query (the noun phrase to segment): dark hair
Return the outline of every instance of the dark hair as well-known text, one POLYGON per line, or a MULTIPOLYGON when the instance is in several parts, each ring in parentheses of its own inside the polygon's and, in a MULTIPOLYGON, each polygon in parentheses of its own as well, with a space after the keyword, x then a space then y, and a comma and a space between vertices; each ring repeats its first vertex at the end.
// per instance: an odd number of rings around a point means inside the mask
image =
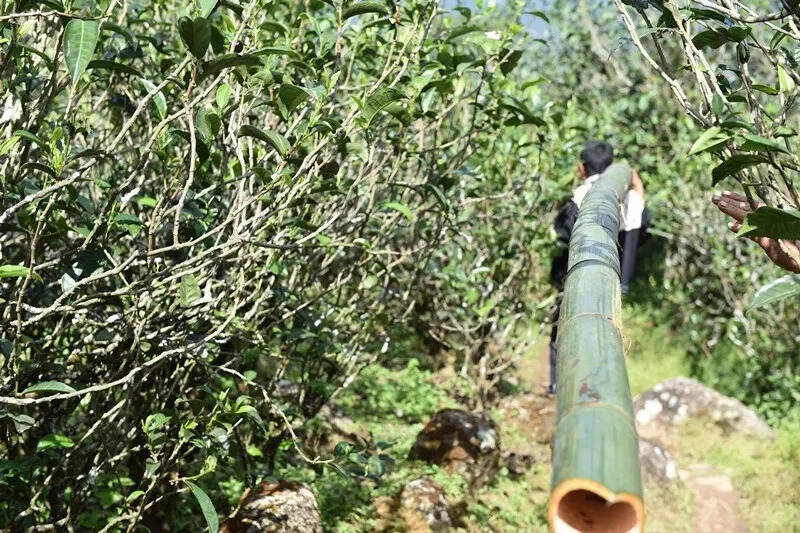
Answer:
POLYGON ((601 173, 609 167, 613 161, 614 155, 613 147, 607 142, 591 140, 586 142, 580 154, 580 159, 583 164, 588 176, 590 176, 601 173))

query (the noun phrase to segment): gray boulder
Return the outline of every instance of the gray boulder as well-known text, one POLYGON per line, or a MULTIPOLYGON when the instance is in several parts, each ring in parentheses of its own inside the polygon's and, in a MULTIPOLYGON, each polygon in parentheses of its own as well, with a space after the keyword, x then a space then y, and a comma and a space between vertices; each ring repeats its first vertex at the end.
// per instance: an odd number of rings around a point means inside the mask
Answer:
POLYGON ((640 434, 646 437, 658 435, 666 428, 679 425, 695 416, 707 416, 724 430, 755 436, 768 438, 774 435, 773 431, 760 416, 737 400, 726 396, 710 388, 695 380, 683 377, 678 377, 663 381, 637 397, 634 402, 634 411, 637 428, 640 434))
POLYGON ((256 490, 245 493, 240 507, 232 517, 224 521, 220 528, 220 533, 322 533, 321 515, 314 494, 307 485, 294 481, 281 480, 274 482, 264 482, 256 490))
POLYGON ((643 439, 639 439, 639 456, 642 469, 646 475, 659 482, 672 482, 678 478, 677 466, 671 455, 663 448, 659 445, 650 441, 643 439))
POLYGON ((451 511, 443 490, 437 483, 425 476, 411 481, 404 486, 399 498, 399 513, 403 520, 406 531, 419 532, 440 532, 449 530, 452 526, 451 511))

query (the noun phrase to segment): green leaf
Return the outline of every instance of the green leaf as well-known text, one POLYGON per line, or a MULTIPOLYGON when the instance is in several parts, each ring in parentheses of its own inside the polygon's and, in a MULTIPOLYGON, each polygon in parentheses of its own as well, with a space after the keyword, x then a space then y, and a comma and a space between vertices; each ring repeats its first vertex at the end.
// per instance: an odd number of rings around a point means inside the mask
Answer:
POLYGON ((255 51, 252 55, 260 56, 277 55, 287 56, 299 60, 303 57, 293 49, 285 46, 269 46, 255 51))
POLYGON ((23 43, 17 42, 16 46, 31 53, 40 57, 51 71, 55 67, 52 59, 48 55, 41 51, 31 46, 27 45, 23 43))
POLYGON ((217 89, 215 97, 215 101, 217 105, 220 110, 224 109, 227 105, 229 101, 232 91, 230 86, 226 83, 222 83, 217 89))
POLYGON ((221 119, 215 112, 207 108, 201 108, 196 111, 194 122, 195 128, 202 142, 208 145, 214 140, 221 128, 221 119))
POLYGON ((210 533, 217 533, 218 531, 219 525, 217 513, 212 502, 208 496, 200 487, 189 481, 185 480, 183 481, 190 489, 200 506, 207 523, 208 529, 210 533))
POLYGON ((38 392, 70 393, 77 391, 74 388, 59 381, 44 381, 26 388, 22 393, 24 395, 29 393, 38 392))
POLYGON ((744 41, 751 33, 753 29, 749 26, 732 26, 725 29, 730 40, 738 43, 744 41))
POLYGON ((287 35, 289 31, 287 27, 281 23, 277 21, 272 20, 268 20, 260 24, 260 28, 264 30, 279 34, 283 36, 287 35))
POLYGON ((766 237, 778 239, 787 239, 796 240, 800 239, 800 211, 794 210, 785 210, 774 207, 762 206, 747 215, 745 221, 737 235, 741 237, 766 237))
POLYGON ((222 55, 203 63, 202 72, 202 77, 206 77, 210 75, 215 74, 227 68, 242 66, 254 66, 262 64, 261 60, 254 54, 236 54, 235 53, 222 55))
POLYGON ((19 435, 24 432, 30 428, 35 424, 35 419, 34 419, 28 415, 20 414, 16 415, 9 413, 0 413, 0 418, 7 417, 11 419, 14 425, 16 431, 19 435))
POLYGON ((397 211, 407 218, 409 221, 413 221, 414 216, 410 209, 404 205, 398 202, 388 202, 384 204, 383 203, 383 207, 392 209, 397 211))
POLYGON ((241 405, 236 411, 237 414, 243 414, 249 417, 256 422, 256 423, 261 429, 265 429, 264 423, 257 410, 253 406, 249 405, 241 405))
POLYGON ((232 11, 241 17, 244 11, 243 7, 237 3, 231 0, 220 0, 219 4, 224 7, 232 11))
POLYGON ((210 43, 211 37, 211 26, 208 20, 202 17, 191 19, 187 17, 182 17, 179 21, 178 26, 180 35, 190 52, 198 59, 202 59, 210 43))
POLYGON ((791 137, 797 135, 797 132, 793 128, 786 126, 780 126, 774 131, 773 135, 776 137, 791 137))
POLYGON ((19 141, 19 136, 15 135, 12 135, 0 142, 0 156, 2 156, 9 152, 19 141))
POLYGON ((749 26, 734 26, 727 28, 710 29, 701 32, 693 37, 692 41, 694 45, 700 49, 707 47, 718 48, 728 42, 740 42, 749 36, 752 30, 749 26))
POLYGON ((289 114, 300 105, 304 103, 309 97, 313 96, 313 93, 303 87, 297 86, 289 83, 285 83, 280 86, 278 98, 279 109, 284 118, 287 119, 289 114))
POLYGON ((721 22, 725 22, 726 20, 725 16, 715 11, 709 9, 695 8, 690 8, 690 12, 692 13, 691 19, 698 20, 717 20, 721 22))
POLYGON ((22 265, 12 265, 8 264, 0 266, 0 279, 12 277, 26 277, 31 269, 22 265))
POLYGON ((740 148, 746 151, 778 151, 788 153, 785 147, 781 146, 778 142, 750 133, 742 133, 742 137, 746 140, 745 141, 740 148))
POLYGON ((512 112, 513 116, 506 120, 506 125, 534 124, 545 128, 546 122, 534 114, 526 105, 523 101, 510 96, 505 96, 499 106, 512 112))
POLYGON ((333 451, 334 457, 340 457, 338 458, 344 457, 354 452, 355 448, 351 443, 344 441, 339 441, 335 446, 333 451))
POLYGON ((139 77, 143 77, 142 73, 136 69, 127 65, 113 61, 101 60, 94 60, 89 62, 87 68, 92 69, 102 69, 115 71, 124 73, 139 77))
POLYGON ((695 142, 690 149, 687 155, 693 155, 708 150, 721 147, 731 139, 731 135, 724 132, 721 128, 714 126, 705 131, 695 142))
POLYGON ((145 494, 146 493, 142 490, 135 490, 126 498, 126 502, 129 503, 134 501, 145 494))
POLYGON ((505 57, 505 60, 500 65, 501 72, 506 76, 510 74, 514 69, 517 65, 519 61, 522 56, 522 52, 518 50, 508 53, 504 50, 500 57, 505 57))
POLYGON ((179 291, 180 305, 185 308, 189 307, 201 297, 201 291, 198 282, 193 274, 183 275, 181 279, 179 291))
POLYGON ((49 153, 51 151, 49 146, 43 139, 36 135, 26 130, 16 130, 13 135, 16 137, 25 139, 35 143, 36 144, 41 147, 44 151, 49 153))
POLYGON ((36 451, 39 452, 51 448, 69 448, 74 446, 74 442, 69 438, 63 435, 57 434, 49 434, 38 441, 36 451))
POLYGON ((720 116, 724 113, 725 109, 725 104, 722 97, 718 93, 714 93, 712 100, 712 111, 716 116, 720 116))
POLYGON ((54 178, 56 177, 56 173, 51 167, 38 163, 28 162, 23 165, 20 170, 24 171, 30 169, 39 171, 47 174, 54 178))
POLYGON ((201 17, 207 17, 210 15, 217 3, 217 0, 196 0, 196 4, 200 10, 201 17))
POLYGON ((770 41, 770 49, 775 50, 782 40, 786 37, 788 32, 792 29, 788 22, 781 27, 782 31, 775 31, 770 41))
POLYGON ((256 446, 252 445, 248 445, 246 450, 248 454, 249 455, 253 457, 259 457, 263 458, 264 456, 263 454, 256 446))
POLYGON ((712 171, 712 183, 715 185, 724 178, 751 166, 770 161, 766 157, 756 154, 734 154, 728 159, 716 167, 712 171))
POLYGON ((526 14, 534 16, 539 18, 548 23, 550 23, 550 21, 546 14, 544 12, 536 10, 532 10, 534 11, 524 11, 523 14, 526 14))
POLYGON ((446 40, 450 41, 467 34, 475 32, 483 31, 483 28, 481 26, 473 25, 463 25, 456 28, 448 34, 446 40))
POLYGON ((778 74, 779 86, 780 92, 788 93, 793 91, 795 87, 795 82, 793 78, 789 75, 783 67, 779 65, 777 68, 778 74))
MULTIPOLYGON (((158 90, 154 95, 152 99, 153 104, 158 114, 163 120, 167 115, 167 105, 166 100, 162 92, 158 90)), ((140 79, 139 81, 143 86, 148 94, 156 90, 157 86, 148 80, 144 79, 140 79)))
POLYGON ((64 36, 64 56, 67 69, 74 86, 87 67, 95 50, 99 38, 100 26, 98 21, 90 20, 84 20, 75 18, 69 21, 66 26, 64 36))
POLYGON ((287 155, 291 147, 290 143, 288 141, 283 135, 271 130, 265 131, 250 125, 244 125, 239 128, 238 136, 254 137, 267 143, 272 147, 283 157, 287 155))
POLYGON ((707 47, 718 48, 727 42, 728 42, 728 38, 726 34, 712 30, 706 30, 699 33, 693 37, 692 41, 695 46, 700 49, 707 47))
POLYGON ((403 92, 395 88, 379 88, 377 91, 367 98, 362 109, 361 113, 367 129, 376 115, 393 103, 406 99, 407 97, 403 92))
POLYGON ((777 279, 760 288, 756 293, 752 302, 747 310, 748 312, 754 309, 775 303, 782 300, 800 295, 800 275, 796 274, 792 274, 777 279))
POLYGON ((383 15, 389 15, 389 11, 384 2, 369 0, 364 0, 350 4, 342 13, 342 20, 346 20, 354 16, 371 13, 383 15))
POLYGON ((148 415, 143 423, 143 431, 148 434, 154 433, 164 426, 169 422, 171 418, 162 413, 158 412, 148 415))
POLYGON ((128 29, 113 22, 106 21, 101 24, 101 30, 108 30, 122 36, 128 44, 135 44, 136 40, 132 32, 128 29))
POLYGON ((759 84, 753 84, 752 87, 753 89, 769 95, 775 95, 779 94, 779 91, 773 87, 767 85, 759 84))
POLYGON ((331 117, 320 118, 320 121, 313 126, 313 130, 325 133, 333 133, 337 131, 341 128, 342 124, 341 120, 331 117))
POLYGON ((755 127, 751 124, 741 119, 731 118, 731 119, 720 122, 720 127, 730 129, 746 129, 751 131, 755 131, 755 127))
POLYGON ((125 213, 118 213, 114 219, 116 223, 122 226, 135 238, 140 232, 143 224, 136 215, 125 213))
POLYGON ((107 157, 108 155, 105 151, 97 149, 88 148, 72 153, 67 159, 67 163, 74 161, 81 158, 90 157, 94 157, 100 159, 107 157))

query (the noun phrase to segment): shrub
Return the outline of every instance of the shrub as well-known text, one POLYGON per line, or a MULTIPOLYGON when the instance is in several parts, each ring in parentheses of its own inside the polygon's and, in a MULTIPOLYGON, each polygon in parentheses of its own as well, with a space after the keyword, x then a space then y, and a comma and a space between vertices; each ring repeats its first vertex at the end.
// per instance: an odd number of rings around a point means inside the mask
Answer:
POLYGON ((465 9, 448 14, 429 1, 384 2, 198 2, 151 2, 130 4, 78 2, 37 14, 37 2, 18 2, 16 15, 0 19, 5 109, 1 121, 0 291, 3 442, 0 524, 20 528, 38 525, 114 530, 158 523, 196 530, 203 524, 191 495, 209 494, 221 513, 228 511, 236 485, 280 473, 275 461, 277 450, 292 449, 305 458, 293 434, 331 395, 410 334, 469 363, 465 374, 489 387, 519 349, 511 332, 525 309, 536 242, 546 238, 546 221, 532 215, 546 200, 536 192, 536 130, 548 127, 544 117, 520 98, 537 92, 514 77, 522 28, 465 9), (487 358, 484 347, 504 346, 487 358))

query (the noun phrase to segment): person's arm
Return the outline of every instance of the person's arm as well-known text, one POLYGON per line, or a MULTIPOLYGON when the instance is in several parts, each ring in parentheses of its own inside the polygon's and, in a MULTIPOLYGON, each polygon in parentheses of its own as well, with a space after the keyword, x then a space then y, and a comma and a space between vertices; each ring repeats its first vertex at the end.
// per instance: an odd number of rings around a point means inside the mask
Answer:
POLYGON ((645 200, 645 189, 642 181, 638 173, 634 170, 632 173, 632 177, 631 190, 635 191, 641 196, 643 203, 645 200))
POLYGON ((622 209, 622 219, 621 230, 619 235, 621 248, 620 259, 620 280, 622 293, 627 293, 634 276, 637 252, 644 222, 645 206, 645 192, 643 183, 637 172, 633 171, 630 189, 626 196, 622 209))
MULTIPOLYGON (((770 260, 779 267, 792 272, 800 273, 800 251, 796 243, 785 239, 773 239, 766 237, 749 237, 763 249, 770 260)), ((734 219, 728 225, 729 229, 735 233, 739 231, 746 216, 751 210, 750 205, 746 197, 737 193, 726 191, 719 195, 715 195, 711 201, 724 213, 734 219)), ((765 204, 760 204, 756 207, 760 207, 765 204)))

